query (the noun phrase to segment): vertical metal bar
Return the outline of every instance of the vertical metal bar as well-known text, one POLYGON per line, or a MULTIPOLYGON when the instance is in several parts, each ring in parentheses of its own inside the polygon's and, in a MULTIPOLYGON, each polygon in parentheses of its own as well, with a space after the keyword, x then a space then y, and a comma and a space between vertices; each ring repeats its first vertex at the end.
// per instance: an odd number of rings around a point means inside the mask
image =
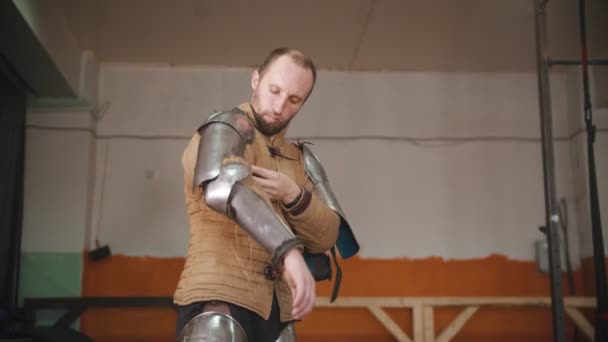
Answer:
POLYGON ((587 135, 588 168, 589 186, 589 194, 594 264, 597 308, 595 318, 595 341, 606 341, 608 338, 608 292, 606 280, 606 276, 604 246, 599 199, 594 150, 595 136, 596 127, 593 123, 591 98, 590 93, 588 70, 589 61, 587 51, 586 9, 585 0, 579 0, 579 28, 581 47, 581 59, 583 82, 584 110, 587 135))
POLYGON ((554 165, 553 134, 550 93, 549 76, 547 58, 546 27, 545 9, 546 1, 540 0, 534 0, 538 85, 543 164, 545 211, 545 231, 548 242, 552 307, 553 341, 565 342, 565 326, 563 292, 561 279, 560 252, 560 245, 558 225, 559 224, 558 205, 556 198, 556 193, 554 165))

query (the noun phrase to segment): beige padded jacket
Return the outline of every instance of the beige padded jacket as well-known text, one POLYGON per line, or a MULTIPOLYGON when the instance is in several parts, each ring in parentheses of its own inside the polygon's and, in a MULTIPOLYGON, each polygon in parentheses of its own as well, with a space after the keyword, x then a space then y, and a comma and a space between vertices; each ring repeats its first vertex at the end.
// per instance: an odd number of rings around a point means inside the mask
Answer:
MULTIPOLYGON (((185 149, 182 159, 184 171, 184 186, 186 203, 190 227, 190 237, 185 265, 174 295, 174 302, 179 305, 186 305, 200 301, 219 300, 229 302, 254 311, 265 319, 269 318, 274 290, 277 295, 282 321, 291 320, 292 300, 290 289, 282 279, 269 280, 264 277, 264 269, 271 255, 232 220, 208 207, 202 198, 202 192, 200 188, 193 192, 192 186, 200 136, 196 132, 185 149)), ((301 149, 284 140, 287 127, 277 135, 273 141, 256 130, 253 143, 248 144, 243 158, 245 162, 286 174, 300 186, 314 193, 307 209, 297 215, 293 215, 285 211, 279 202, 270 202, 273 208, 290 226, 294 232, 304 243, 306 249, 313 253, 325 252, 335 243, 338 234, 339 218, 337 214, 322 203, 313 191, 313 185, 305 173, 301 149), (282 156, 271 156, 268 146, 279 149, 282 156)), ((249 103, 245 103, 238 107, 246 113, 252 123, 255 123, 249 103)), ((250 177, 245 184, 268 200, 264 193, 255 184, 250 177)))

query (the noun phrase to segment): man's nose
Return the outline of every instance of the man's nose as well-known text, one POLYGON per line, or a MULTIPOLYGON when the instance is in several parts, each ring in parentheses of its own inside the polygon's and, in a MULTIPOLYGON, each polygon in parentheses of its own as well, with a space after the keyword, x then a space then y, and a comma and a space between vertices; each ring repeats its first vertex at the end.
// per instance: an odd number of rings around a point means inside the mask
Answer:
POLYGON ((274 109, 275 113, 280 114, 283 112, 287 103, 287 99, 282 97, 278 97, 280 98, 275 99, 274 104, 274 109))

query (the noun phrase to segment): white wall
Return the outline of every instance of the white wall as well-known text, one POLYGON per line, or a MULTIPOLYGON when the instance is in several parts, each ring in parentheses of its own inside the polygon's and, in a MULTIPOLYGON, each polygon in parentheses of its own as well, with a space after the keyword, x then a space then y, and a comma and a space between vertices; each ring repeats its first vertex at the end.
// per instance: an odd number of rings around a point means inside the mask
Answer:
MULTIPOLYGON (((572 151, 572 155, 575 178, 575 186, 576 190, 573 194, 574 207, 576 218, 576 228, 580 234, 580 243, 581 257, 588 257, 593 256, 593 244, 591 224, 589 183, 588 174, 587 139, 587 134, 580 134, 573 142, 572 151)), ((594 122, 596 125, 596 140, 594 146, 595 154, 596 172, 598 187, 602 228, 602 232, 604 239, 604 244, 605 254, 608 255, 608 210, 608 179, 605 178, 608 173, 608 128, 608 110, 603 109, 593 111, 594 122)))
MULTIPOLYGON (((588 171, 587 140, 585 125, 582 74, 580 68, 568 68, 566 75, 570 98, 568 112, 568 119, 571 131, 576 133, 570 144, 570 153, 572 172, 572 181, 573 191, 568 199, 570 219, 570 228, 578 234, 580 257, 588 257, 593 256, 593 245, 591 225, 590 202, 588 171)), ((608 120, 608 110, 602 106, 598 100, 603 96, 603 90, 590 77, 590 99, 593 106, 592 111, 593 122, 596 126, 595 157, 601 215, 604 241, 607 241, 608 229, 607 219, 608 211, 608 181, 605 176, 608 171, 608 120)), ((608 254, 608 243, 604 243, 605 254, 608 254)))
MULTIPOLYGON (((66 56, 78 56, 76 60, 69 58, 63 60, 63 64, 70 67, 61 70, 65 77, 75 82, 78 98, 28 98, 27 114, 24 215, 22 244, 23 252, 74 252, 81 253, 90 240, 92 204, 95 176, 96 137, 96 117, 102 108, 97 106, 99 75, 99 66, 95 55, 89 51, 80 51, 75 48, 70 36, 66 34, 64 46, 53 44, 46 46, 50 51, 52 46, 64 52, 66 56)), ((61 33, 51 22, 58 19, 40 12, 43 10, 30 1, 19 1, 20 11, 32 10, 29 16, 30 25, 35 25, 40 19, 41 27, 34 27, 38 35, 48 35, 53 43, 59 43, 58 37, 61 33)))
POLYGON ((92 188, 89 184, 94 177, 92 159, 94 152, 93 121, 87 112, 43 112, 29 111, 27 115, 25 176, 25 190, 22 246, 22 252, 82 252, 90 219, 88 207, 92 188))
MULTIPOLYGON (((321 71, 317 89, 293 124, 290 137, 310 137, 315 144, 314 148, 323 161, 337 193, 363 247, 361 255, 365 257, 423 257, 435 255, 447 258, 473 258, 498 253, 517 259, 533 260, 533 240, 543 238, 536 228, 544 223, 544 209, 536 75, 531 73, 353 73, 321 71)), ((199 67, 172 67, 148 65, 103 64, 100 73, 99 102, 110 102, 110 107, 98 123, 97 174, 92 226, 102 243, 109 243, 114 252, 132 255, 183 256, 186 250, 188 230, 183 200, 181 153, 194 129, 213 111, 233 106, 248 99, 250 70, 241 69, 211 69, 199 67)), ((557 72, 552 79, 558 197, 571 198, 574 194, 568 109, 572 107, 567 75, 557 72)), ((573 241, 573 257, 578 255, 578 241, 573 241)))
MULTIPOLYGON (((439 256, 447 258, 474 258, 496 253, 523 260, 533 260, 533 241, 543 237, 536 228, 545 223, 536 77, 534 73, 353 73, 320 71, 317 89, 291 127, 290 136, 308 138, 323 162, 334 187, 363 247, 361 256, 382 258, 439 256)), ((28 117, 24 251, 79 251, 97 237, 102 244, 109 244, 113 252, 131 255, 182 256, 186 249, 188 234, 183 195, 181 153, 194 130, 210 113, 248 100, 250 70, 119 64, 103 64, 100 74, 98 101, 109 105, 96 122, 87 111, 29 112, 28 117)), ((577 265, 579 255, 591 256, 584 136, 581 132, 579 76, 574 72, 555 72, 551 78, 558 196, 568 202, 571 253, 577 265)), ((596 149, 601 201, 608 193, 608 183, 602 175, 608 166, 606 157, 608 116, 605 110, 594 113, 600 129, 596 149)), ((608 204, 604 198, 601 211, 607 212, 608 204)))

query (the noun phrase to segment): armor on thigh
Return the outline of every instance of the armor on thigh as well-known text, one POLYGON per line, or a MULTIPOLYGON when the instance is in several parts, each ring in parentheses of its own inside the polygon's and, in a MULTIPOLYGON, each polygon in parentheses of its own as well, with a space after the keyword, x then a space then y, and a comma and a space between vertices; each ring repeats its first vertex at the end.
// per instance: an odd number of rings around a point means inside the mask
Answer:
POLYGON ((177 342, 225 342, 247 342, 247 338, 244 330, 236 320, 230 316, 225 314, 211 311, 207 311, 196 316, 184 327, 177 338, 177 342))
POLYGON ((297 342, 297 339, 295 329, 295 328, 292 322, 284 328, 276 342, 297 342))

